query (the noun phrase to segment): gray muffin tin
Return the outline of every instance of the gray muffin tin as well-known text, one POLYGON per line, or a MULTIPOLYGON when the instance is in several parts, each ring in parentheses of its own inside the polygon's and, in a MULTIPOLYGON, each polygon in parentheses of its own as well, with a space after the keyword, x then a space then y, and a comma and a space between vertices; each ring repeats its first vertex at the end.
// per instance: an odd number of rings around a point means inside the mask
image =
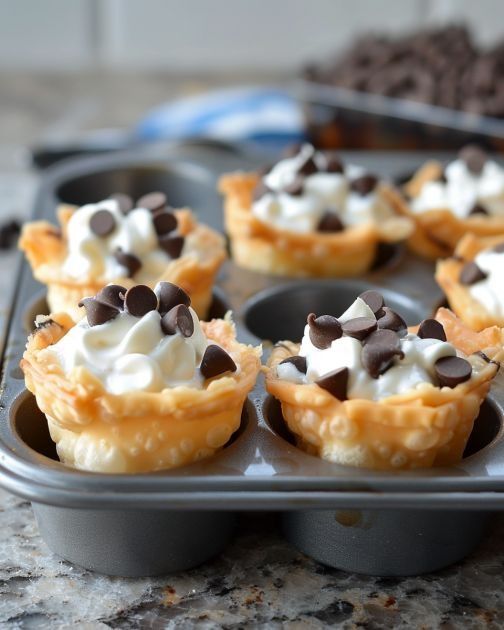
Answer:
MULTIPOLYGON (((27 391, 19 365, 28 331, 37 313, 46 311, 43 288, 33 280, 29 266, 21 262, 3 356, 2 401, 0 412, 0 485, 31 502, 43 537, 55 554, 92 570, 120 576, 143 576, 185 570, 219 553, 231 538, 237 511, 281 511, 286 537, 302 551, 325 564, 346 570, 377 575, 410 575, 437 570, 466 556, 484 536, 492 512, 504 508, 504 442, 502 429, 504 384, 498 376, 477 420, 464 460, 456 468, 379 472, 335 465, 299 451, 284 427, 277 403, 265 394, 262 375, 245 406, 241 428, 221 452, 210 459, 170 471, 131 475, 109 475, 83 472, 66 467, 57 460, 44 417, 27 391)), ((300 339, 307 312, 340 314, 360 292, 374 285, 381 288, 389 305, 399 310, 411 325, 431 313, 442 298, 432 278, 433 266, 397 249, 390 261, 360 280, 287 280, 238 269, 232 262, 225 263, 216 288, 212 314, 219 316, 232 307, 240 340, 251 343, 282 338, 300 339)), ((53 220, 57 201, 80 204, 99 200, 118 190, 137 197, 152 190, 165 190, 172 206, 192 206, 202 221, 222 230, 222 203, 215 190, 217 175, 230 170, 247 169, 265 159, 223 147, 206 145, 168 148, 74 160, 48 170, 40 186, 33 216, 53 220)), ((392 176, 421 164, 423 156, 363 153, 351 158, 382 174, 392 176)), ((264 343, 265 356, 272 344, 264 343)))

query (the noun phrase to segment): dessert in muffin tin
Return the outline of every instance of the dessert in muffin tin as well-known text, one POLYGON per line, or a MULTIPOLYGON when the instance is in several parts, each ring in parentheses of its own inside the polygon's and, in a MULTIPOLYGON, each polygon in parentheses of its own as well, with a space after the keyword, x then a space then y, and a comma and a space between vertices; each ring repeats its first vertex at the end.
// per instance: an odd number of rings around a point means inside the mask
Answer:
POLYGON ((401 216, 395 207, 396 197, 388 194, 388 185, 360 167, 345 163, 333 154, 315 150, 310 144, 293 147, 278 163, 254 173, 237 173, 224 175, 218 185, 225 198, 225 225, 230 238, 233 258, 239 266, 270 274, 299 277, 316 276, 335 277, 361 275, 372 267, 381 246, 400 242, 409 236, 414 224, 407 216, 401 216))
POLYGON ((199 321, 187 292, 172 283, 160 281, 153 290, 143 284, 128 288, 114 284, 105 286, 95 296, 83 298, 79 306, 84 315, 77 324, 65 313, 38 318, 36 330, 29 338, 21 364, 27 387, 36 397, 38 406, 46 416, 50 432, 62 462, 83 470, 112 473, 141 472, 177 467, 209 456, 224 446, 240 425, 243 405, 249 392, 254 386, 260 366, 261 348, 237 343, 234 325, 230 316, 205 323, 199 321))
MULTIPOLYGON (((267 391, 280 401, 285 421, 302 448, 334 463, 379 469, 401 469, 455 464, 460 461, 480 406, 487 394, 492 380, 497 371, 502 345, 501 334, 491 347, 471 347, 469 354, 467 343, 457 346, 456 342, 467 333, 461 320, 445 318, 444 326, 438 319, 426 319, 415 329, 408 330, 400 314, 387 307, 380 293, 367 290, 341 316, 309 313, 301 344, 280 341, 273 351, 268 364, 266 382, 267 391)), ((486 342, 484 334, 479 341, 486 342)))
POLYGON ((155 191, 135 201, 123 194, 112 195, 109 199, 80 207, 60 206, 57 213, 62 228, 56 228, 44 220, 24 225, 19 245, 27 256, 37 280, 47 285, 47 300, 51 312, 67 311, 76 321, 81 317, 77 305, 80 299, 96 293, 111 281, 127 287, 143 283, 153 288, 158 281, 166 280, 180 285, 191 295, 193 306, 199 316, 205 317, 210 304, 214 279, 226 255, 223 237, 203 224, 199 224, 188 209, 175 210, 167 206, 166 195, 155 191))

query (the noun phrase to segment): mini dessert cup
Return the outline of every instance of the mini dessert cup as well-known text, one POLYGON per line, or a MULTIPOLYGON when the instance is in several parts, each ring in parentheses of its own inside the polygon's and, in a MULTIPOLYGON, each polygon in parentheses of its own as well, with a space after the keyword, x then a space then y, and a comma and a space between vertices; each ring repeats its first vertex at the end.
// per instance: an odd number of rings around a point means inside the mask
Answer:
MULTIPOLYGON (((457 245, 454 256, 438 262, 436 269, 436 280, 446 296, 451 309, 471 328, 477 331, 493 326, 504 327, 504 311, 499 307, 502 298, 504 307, 504 294, 501 298, 500 286, 486 287, 482 286, 489 274, 478 266, 475 260, 480 253, 494 253, 502 257, 504 263, 504 234, 500 236, 479 237, 473 234, 466 234, 457 245), (474 293, 473 287, 478 289, 478 293, 474 293)), ((501 275, 501 271, 497 269, 489 269, 490 274, 501 275)))
POLYGON ((436 161, 430 161, 423 165, 403 187, 407 200, 394 190, 388 191, 395 200, 396 208, 414 221, 415 229, 408 241, 408 245, 415 253, 432 260, 452 255, 458 243, 465 234, 472 233, 481 237, 504 235, 504 171, 475 146, 468 146, 459 153, 459 158, 444 168, 442 164, 436 161))
MULTIPOLYGON (((202 357, 194 357, 191 350, 179 350, 190 335, 187 329, 191 315, 183 302, 174 306, 163 316, 160 299, 158 316, 155 306, 139 318, 144 332, 119 331, 118 344, 129 344, 129 356, 120 355, 115 361, 115 365, 126 358, 130 366, 123 369, 118 377, 132 386, 113 394, 97 372, 98 360, 91 369, 86 362, 76 362, 72 369, 66 370, 52 348, 75 327, 83 325, 84 319, 76 325, 67 313, 56 314, 39 321, 37 330, 29 337, 21 365, 28 390, 35 395, 38 407, 46 415, 51 436, 56 444, 59 457, 63 463, 85 470, 116 473, 135 473, 178 467, 210 456, 224 446, 240 425, 243 405, 249 392, 254 386, 260 366, 261 349, 236 342, 234 325, 229 318, 200 323, 199 339, 204 338, 207 345, 202 357), (195 376, 172 386, 142 389, 138 383, 142 380, 151 378, 148 366, 141 367, 143 341, 159 334, 160 321, 164 334, 173 338, 175 352, 183 352, 173 359, 167 352, 160 356, 160 341, 150 350, 161 369, 179 371, 184 360, 196 361, 195 376), (146 316, 156 320, 153 324, 143 323, 146 316), (200 374, 199 386, 194 384, 200 374)), ((103 350, 104 338, 113 339, 118 333, 106 328, 122 317, 131 318, 132 309, 128 312, 128 296, 140 288, 155 294, 144 285, 137 285, 126 293, 125 306, 111 320, 103 321, 113 314, 101 293, 86 302, 88 318, 84 324, 84 336, 95 330, 100 337, 77 350, 80 357, 103 350)), ((193 313, 193 326, 198 327, 193 313)))
MULTIPOLYGON (((212 290, 216 274, 226 257, 224 240, 221 235, 207 226, 197 222, 189 209, 170 211, 166 209, 166 197, 161 193, 151 193, 140 200, 152 214, 154 242, 151 247, 142 246, 146 255, 152 255, 152 249, 159 248, 157 265, 149 270, 142 266, 141 258, 123 249, 105 252, 107 256, 116 258, 116 275, 104 274, 104 265, 93 265, 77 275, 68 275, 64 266, 69 254, 68 225, 71 218, 78 209, 74 206, 60 205, 57 211, 60 229, 45 221, 40 221, 24 224, 19 245, 25 253, 36 279, 47 286, 47 300, 50 312, 68 312, 76 322, 82 315, 77 305, 82 298, 95 294, 108 283, 115 282, 127 288, 139 283, 154 287, 159 281, 170 281, 180 286, 191 295, 193 307, 200 317, 206 318, 212 297, 212 290), (156 216, 175 217, 171 225, 166 226, 156 216), (163 234, 164 229, 170 230, 163 234)), ((84 255, 98 260, 105 256, 99 246, 84 243, 81 247, 84 255)), ((108 238, 115 238, 113 232, 95 236, 108 248, 108 238)), ((110 204, 111 199, 96 205, 98 214, 101 205, 110 204)), ((141 228, 144 234, 150 231, 145 225, 141 228)), ((125 213, 118 202, 121 213, 125 213)), ((130 238, 126 237, 125 242, 130 242, 130 238)), ((117 195, 121 200, 126 197, 117 195)))
MULTIPOLYGON (((308 382, 299 375, 292 381, 278 374, 280 364, 303 362, 306 371, 306 357, 299 357, 301 345, 287 341, 279 343, 272 352, 266 371, 266 387, 268 392, 280 401, 283 417, 289 429, 295 436, 300 447, 310 453, 338 464, 386 470, 408 469, 452 465, 460 461, 480 407, 489 390, 491 381, 498 369, 498 360, 502 354, 500 342, 495 336, 482 333, 478 336, 460 321, 442 311, 441 318, 445 325, 446 337, 438 331, 439 323, 424 319, 422 339, 426 339, 435 334, 440 342, 444 339, 454 343, 468 334, 472 340, 462 345, 470 352, 466 360, 453 356, 445 357, 469 370, 470 378, 466 373, 464 382, 454 378, 448 385, 434 382, 419 382, 410 390, 377 398, 347 396, 349 382, 348 370, 342 379, 341 368, 329 373, 316 382, 308 382), (486 354, 479 352, 484 347, 486 354)), ((372 344, 363 339, 363 349, 372 344)), ((377 333, 385 332, 379 327, 377 333)), ((378 357, 378 366, 383 358, 378 357)), ((382 374, 373 377, 382 378, 382 374)))
MULTIPOLYGON (((225 227, 230 237, 232 255, 238 266, 269 274, 296 277, 349 277, 362 275, 373 267, 381 244, 396 244, 406 239, 412 231, 412 222, 397 210, 398 199, 387 192, 388 186, 374 177, 359 170, 350 177, 340 162, 317 151, 292 173, 294 184, 282 186, 273 191, 268 188, 263 177, 258 173, 231 173, 220 178, 219 189, 224 196, 225 227), (365 210, 365 217, 352 219, 352 224, 345 225, 339 210, 350 190, 356 198, 355 213, 361 212, 365 204, 379 206, 378 217, 365 210), (271 211, 270 216, 261 216, 253 210, 260 197, 269 194, 278 195, 279 210, 271 211), (281 207, 289 202, 289 197, 299 207, 300 200, 306 202, 308 208, 301 211, 306 216, 289 218, 289 210, 281 207), (324 187, 317 191, 317 178, 321 175, 335 191, 328 192, 324 187), (308 223, 301 228, 294 228, 294 222, 298 220, 308 223), (312 225, 310 204, 319 224, 312 225), (284 210, 286 214, 282 221, 276 220, 284 210), (325 214, 319 215, 323 205, 326 210, 325 214), (303 185, 310 188, 308 193, 304 192, 303 185)), ((303 156, 300 152, 294 159, 300 160, 303 156)), ((306 144, 301 150, 310 153, 306 144)), ((275 166, 282 167, 282 161, 275 166)))

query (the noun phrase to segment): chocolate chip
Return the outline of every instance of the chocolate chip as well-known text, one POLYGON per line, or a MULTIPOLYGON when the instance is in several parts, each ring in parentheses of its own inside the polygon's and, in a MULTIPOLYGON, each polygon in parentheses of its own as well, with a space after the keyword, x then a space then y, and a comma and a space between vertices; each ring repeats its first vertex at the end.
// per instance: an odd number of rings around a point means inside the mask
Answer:
POLYGON ((324 349, 330 347, 332 341, 341 337, 342 335, 342 327, 338 320, 334 317, 329 315, 324 315, 317 317, 312 313, 308 315, 307 321, 309 325, 309 333, 310 339, 314 346, 320 349, 324 349))
POLYGON ((281 361, 279 365, 286 364, 293 364, 299 372, 306 374, 307 368, 307 362, 306 357, 296 355, 287 358, 281 361))
POLYGON ((349 320, 342 324, 342 329, 344 334, 362 341, 364 339, 371 333, 377 329, 377 322, 375 318, 372 319, 367 317, 358 317, 349 320))
POLYGON ((467 262, 462 268, 459 277, 459 283, 466 285, 471 285, 485 279, 488 275, 474 262, 467 262))
POLYGON ((487 160, 487 153, 477 145, 469 144, 462 149, 459 153, 459 158, 464 161, 469 171, 475 175, 480 175, 487 160))
POLYGON ((289 195, 298 196, 302 195, 304 187, 304 176, 297 175, 291 183, 283 187, 283 192, 289 195))
POLYGON ((324 232, 333 233, 342 231, 345 229, 343 223, 336 213, 330 211, 326 211, 322 216, 316 229, 320 232, 324 232))
POLYGON ((496 253, 504 253, 504 242, 499 244, 498 244, 492 248, 492 251, 496 253))
POLYGON ((127 291, 125 287, 115 284, 111 284, 106 286, 100 290, 95 298, 103 304, 110 306, 114 308, 122 310, 124 307, 124 297, 127 291))
POLYGON ((118 315, 119 311, 118 309, 103 303, 102 303, 93 297, 88 297, 83 299, 79 302, 79 306, 85 308, 88 322, 91 327, 105 323, 113 319, 118 315))
POLYGON ((384 312, 383 309, 385 302, 383 296, 378 292, 374 290, 368 290, 359 295, 359 296, 369 307, 373 312, 378 319, 383 316, 384 312))
POLYGON ((324 153, 323 171, 330 173, 343 173, 344 169, 342 161, 336 156, 330 153, 324 153))
MULTIPOLYGON (((16 244, 21 228, 20 224, 16 219, 11 219, 0 225, 0 250, 8 250, 16 244)), ((61 238, 61 232, 56 228, 52 228, 47 233, 57 238, 61 238)))
POLYGON ((315 381, 315 384, 329 392, 333 396, 341 401, 347 400, 347 392, 349 372, 348 367, 343 367, 327 374, 321 378, 315 381))
POLYGON ((271 192, 267 185, 261 180, 256 185, 252 192, 252 198, 255 202, 256 201, 261 198, 268 193, 271 192))
POLYGON ((429 318, 422 321, 419 326, 418 333, 418 337, 425 339, 436 339, 442 341, 446 341, 446 335, 442 324, 436 320, 431 318, 429 318))
POLYGON ((404 355, 400 347, 400 340, 396 333, 390 330, 383 329, 372 332, 365 340, 361 356, 362 363, 368 374, 373 378, 377 378, 387 370, 392 364, 396 356, 403 358, 404 355))
POLYGON ((166 211, 158 211, 153 217, 153 222, 156 233, 160 236, 167 234, 171 232, 177 228, 178 222, 176 217, 173 213, 166 211))
POLYGON ((489 212, 481 205, 477 203, 470 209, 469 215, 489 215, 489 212))
POLYGON ((97 211, 91 216, 89 224, 90 228, 94 234, 100 237, 104 237, 110 234, 114 229, 116 224, 113 214, 107 210, 103 209, 97 211))
POLYGON ((183 304, 188 307, 191 305, 191 300, 188 294, 180 287, 172 283, 165 281, 159 283, 157 291, 159 303, 158 310, 163 315, 179 304, 183 304))
POLYGON ((172 236, 166 235, 159 238, 158 242, 160 247, 173 259, 179 258, 181 254, 184 244, 184 236, 172 236))
POLYGON ((379 269, 384 266, 392 262, 397 256, 400 249, 398 243, 392 243, 378 242, 376 247, 374 259, 371 268, 371 270, 379 269))
POLYGON ((132 199, 129 195, 121 193, 116 193, 109 196, 109 198, 117 201, 120 211, 124 214, 126 214, 132 210, 134 205, 132 199))
POLYGON ((468 361, 462 358, 454 356, 448 356, 437 360, 434 366, 440 387, 448 387, 453 388, 457 386, 457 385, 470 379, 472 372, 472 366, 468 361))
POLYGON ((386 329, 391 330, 399 334, 403 334, 407 331, 407 327, 406 323, 403 318, 389 307, 384 306, 383 309, 384 315, 379 318, 377 324, 379 329, 386 329))
POLYGON ((123 266, 127 269, 127 276, 131 278, 139 271, 142 266, 140 259, 133 254, 126 253, 119 249, 114 252, 114 257, 119 264, 123 266))
POLYGON ((236 371, 237 367, 235 363, 228 353, 220 347, 214 344, 210 344, 206 349, 201 362, 200 371, 205 379, 209 379, 229 371, 234 372, 236 371))
POLYGON ((442 183, 442 184, 446 184, 447 182, 447 178, 445 172, 446 171, 442 171, 437 180, 438 181, 442 183))
POLYGON ((318 168, 312 156, 309 156, 304 162, 298 169, 298 172, 300 175, 307 176, 314 174, 318 172, 318 168))
POLYGON ((172 335, 179 331, 182 336, 188 338, 194 333, 194 322, 189 308, 184 304, 179 304, 168 311, 161 319, 161 327, 164 333, 168 335, 172 335))
POLYGON ((376 188, 378 181, 377 177, 371 174, 367 174, 353 180, 350 185, 350 189, 360 195, 364 196, 372 192, 376 188))
POLYGON ((153 291, 147 285, 137 285, 127 290, 124 301, 127 311, 132 315, 136 317, 142 317, 149 312, 157 309, 158 303, 157 297, 153 291))
POLYGON ((137 202, 137 207, 144 208, 153 212, 162 210, 166 207, 167 201, 166 195, 162 192, 152 192, 141 197, 137 202))

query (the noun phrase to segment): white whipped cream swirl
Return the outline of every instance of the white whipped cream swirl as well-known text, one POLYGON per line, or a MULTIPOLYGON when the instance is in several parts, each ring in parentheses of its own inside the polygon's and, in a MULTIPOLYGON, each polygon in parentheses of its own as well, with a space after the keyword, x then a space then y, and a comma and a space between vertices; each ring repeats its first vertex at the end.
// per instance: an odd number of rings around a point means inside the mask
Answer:
POLYGON ((314 232, 326 211, 334 212, 346 227, 372 222, 379 222, 392 216, 394 212, 375 191, 362 195, 350 190, 351 181, 366 174, 363 168, 353 165, 343 165, 343 173, 323 172, 326 158, 322 152, 317 152, 310 144, 305 144, 297 155, 279 161, 263 179, 265 185, 271 190, 253 203, 251 212, 261 221, 272 224, 282 229, 300 233, 314 232), (320 171, 305 177, 302 195, 291 195, 282 191, 287 186, 293 183, 300 168, 310 156, 314 160, 320 171))
POLYGON ((504 170, 497 162, 490 160, 486 161, 480 174, 473 174, 462 159, 457 159, 447 165, 445 172, 446 183, 439 181, 428 181, 422 187, 419 195, 412 200, 411 207, 414 212, 420 213, 428 210, 445 208, 451 210, 453 214, 460 218, 466 218, 473 207, 477 204, 481 206, 491 215, 504 215, 504 170))
POLYGON ((485 310, 497 319, 504 319, 504 253, 496 252, 490 249, 482 251, 476 256, 474 261, 481 270, 487 274, 487 277, 468 287, 469 292, 473 298, 484 306, 485 310))
MULTIPOLYGON (((401 359, 396 358, 393 365, 376 379, 371 377, 366 370, 361 359, 362 345, 359 340, 345 335, 333 341, 327 349, 320 349, 314 346, 310 338, 309 331, 310 327, 306 324, 299 354, 307 359, 307 371, 304 375, 291 362, 277 365, 277 376, 282 379, 297 383, 312 383, 339 368, 347 367, 349 371, 347 394, 348 399, 361 399, 378 400, 395 395, 409 392, 426 383, 435 384, 436 380, 434 365, 440 358, 452 356, 464 356, 456 350, 452 344, 435 339, 423 339, 414 334, 409 333, 400 339, 400 347, 405 357, 401 359)), ((357 317, 375 318, 373 312, 361 298, 357 299, 338 320, 342 323, 357 317)))
POLYGON ((74 211, 67 225, 68 254, 62 266, 63 274, 75 279, 91 277, 101 279, 107 283, 128 275, 128 270, 116 260, 114 253, 119 249, 138 258, 143 265, 134 277, 138 283, 149 283, 161 276, 171 259, 169 255, 158 246, 158 238, 153 224, 151 211, 144 208, 135 208, 126 214, 121 211, 116 199, 108 199, 95 204, 87 204, 74 211), (111 213, 115 221, 115 228, 108 236, 102 237, 96 235, 90 228, 91 217, 99 210, 106 210, 111 213))

